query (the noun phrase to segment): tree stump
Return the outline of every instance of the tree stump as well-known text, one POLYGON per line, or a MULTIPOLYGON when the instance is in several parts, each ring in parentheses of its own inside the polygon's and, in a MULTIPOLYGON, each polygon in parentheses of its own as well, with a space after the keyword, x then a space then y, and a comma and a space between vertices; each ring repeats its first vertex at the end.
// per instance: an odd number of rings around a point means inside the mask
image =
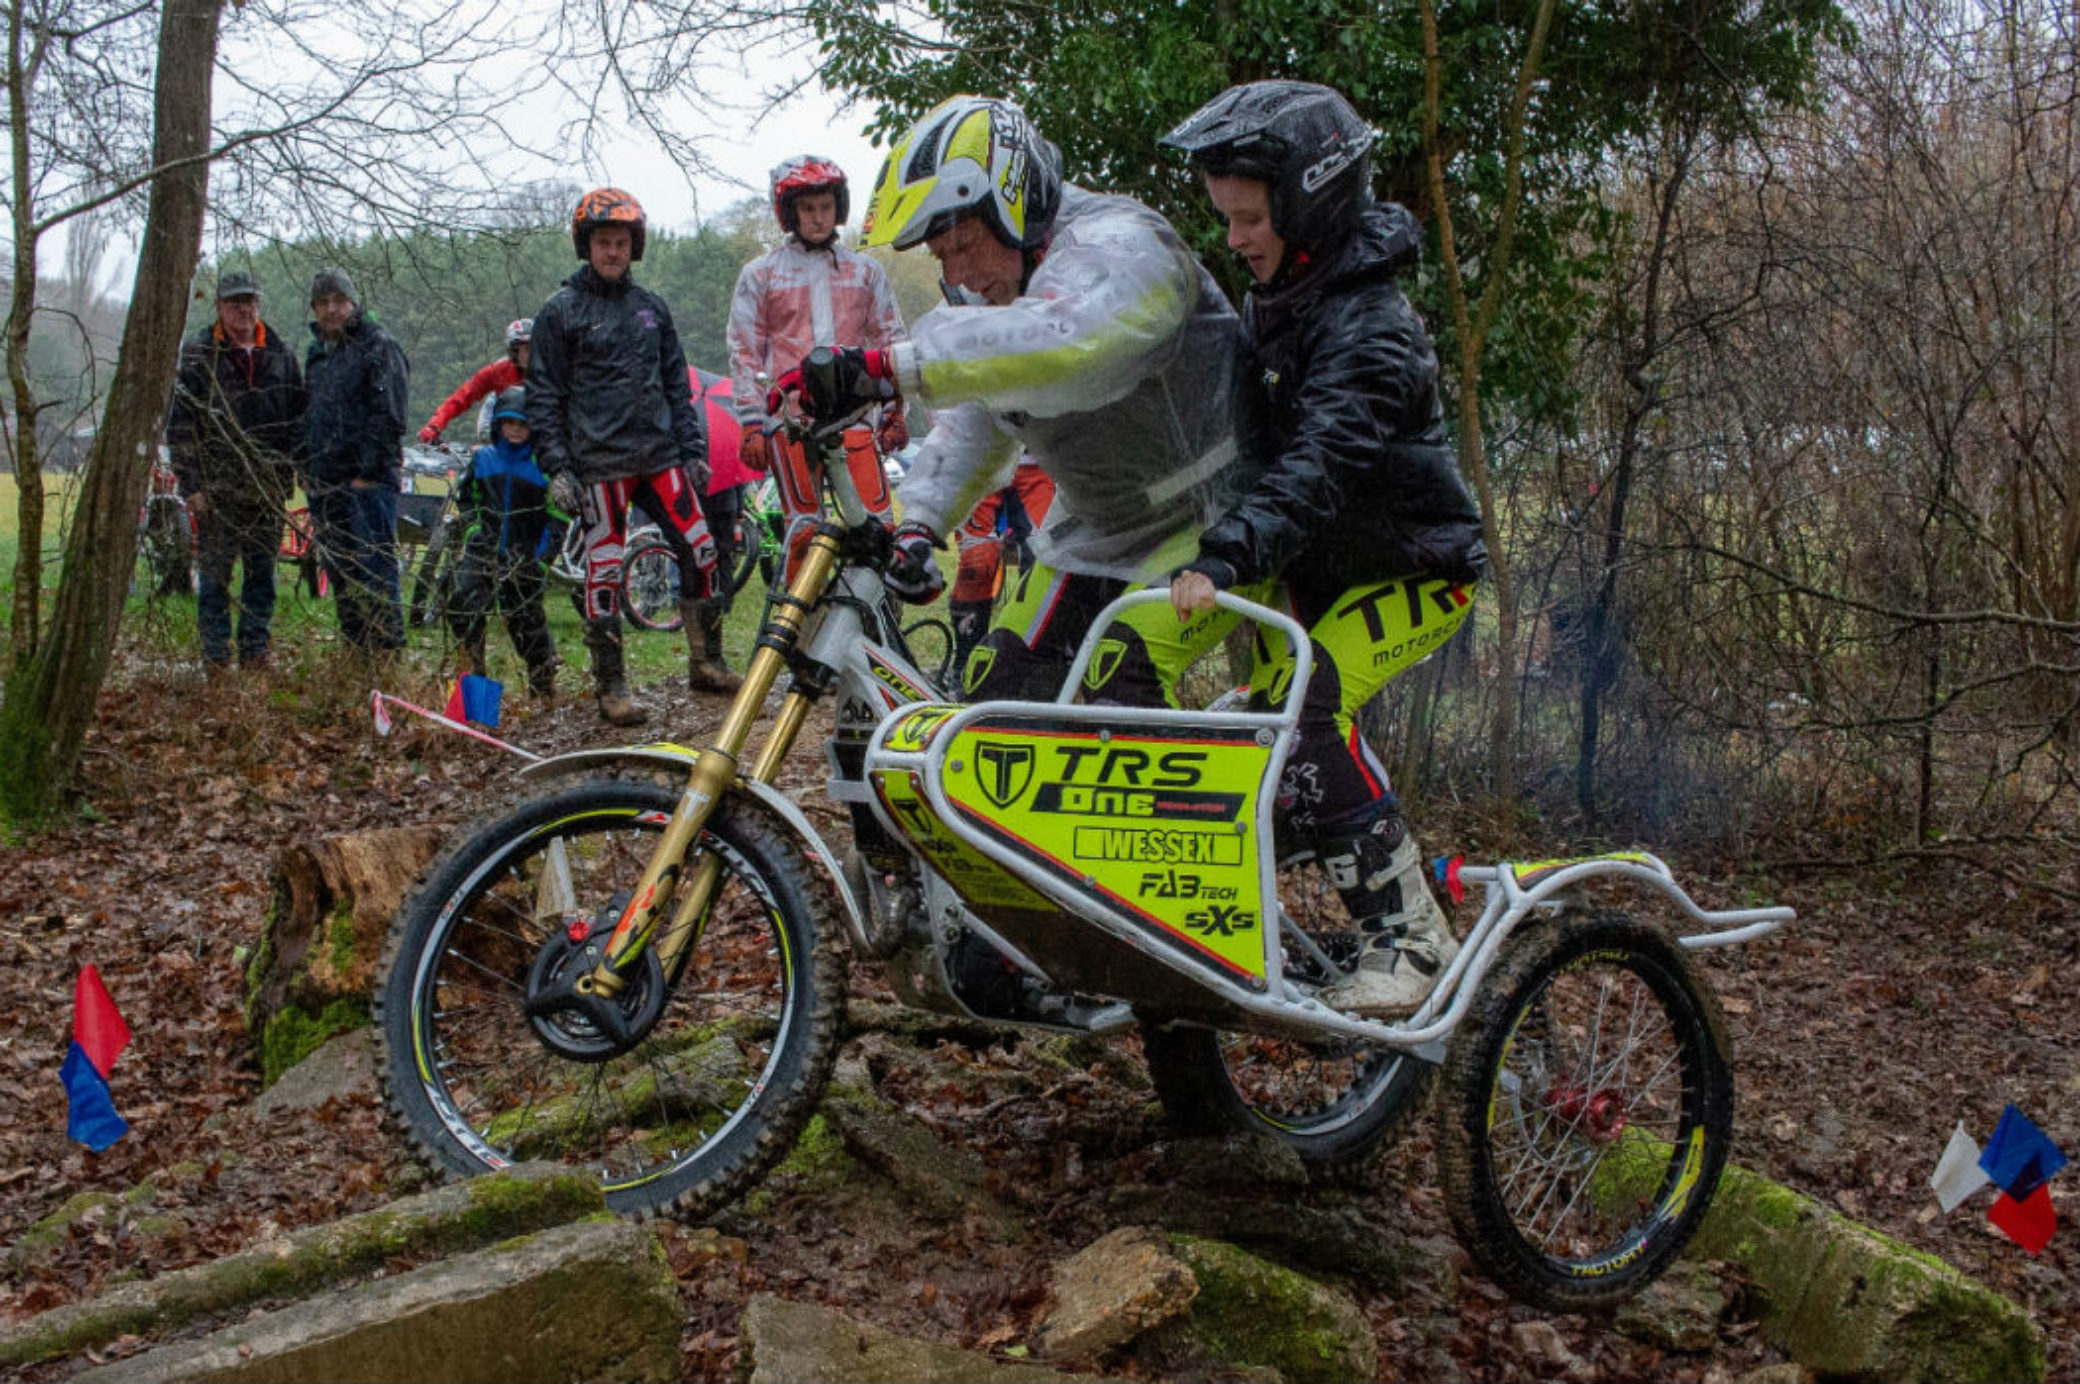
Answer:
POLYGON ((390 928, 402 904, 452 830, 444 826, 413 826, 342 835, 287 846, 278 853, 271 872, 269 909, 261 940, 246 969, 246 1017, 267 1086, 329 1037, 367 1024, 390 928))

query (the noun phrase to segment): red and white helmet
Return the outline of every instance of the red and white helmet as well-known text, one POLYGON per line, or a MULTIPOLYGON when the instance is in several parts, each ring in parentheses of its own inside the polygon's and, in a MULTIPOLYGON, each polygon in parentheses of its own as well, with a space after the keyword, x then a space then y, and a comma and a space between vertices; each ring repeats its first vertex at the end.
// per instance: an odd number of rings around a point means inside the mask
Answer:
POLYGON ((518 348, 531 342, 533 318, 520 318, 510 323, 506 330, 505 339, 509 355, 517 357, 518 348))
POLYGON ((825 191, 834 192, 837 224, 844 224, 849 218, 849 193, 846 174, 835 162, 817 155, 801 155, 786 160, 774 168, 770 175, 772 203, 775 215, 783 230, 791 234, 798 233, 799 221, 794 205, 795 199, 803 193, 825 191))

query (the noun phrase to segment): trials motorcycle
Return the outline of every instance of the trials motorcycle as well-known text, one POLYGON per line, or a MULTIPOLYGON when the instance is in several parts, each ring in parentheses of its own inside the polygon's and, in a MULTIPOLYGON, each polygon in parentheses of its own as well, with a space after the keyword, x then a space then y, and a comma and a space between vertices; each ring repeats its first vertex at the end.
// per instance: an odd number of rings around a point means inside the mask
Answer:
MULTIPOLYGON (((1792 919, 1789 908, 1706 911, 1647 853, 1461 867, 1455 881, 1483 892, 1478 918, 1423 1008, 1395 1024, 1352 1018, 1316 998, 1356 962, 1356 932, 1307 854, 1279 852, 1273 797, 1312 667, 1305 630, 1281 613, 1223 593, 1220 603, 1284 640, 1291 666, 1282 702, 1183 710, 1078 705, 1075 696, 1100 634, 1120 611, 1165 592, 1130 592, 1097 617, 1055 701, 955 704, 941 678, 913 661, 882 581, 890 537, 861 505, 843 463, 823 466, 832 511, 792 581, 772 595, 744 685, 706 747, 654 744, 584 751, 532 766, 521 802, 459 832, 401 909, 378 1002, 388 1097, 413 1136, 443 1169, 465 1176, 541 1158, 591 1170, 617 1212, 706 1215, 742 1194, 788 1150, 816 1108, 841 1037, 848 960, 880 966, 905 1004, 1018 1029, 1137 1035, 1165 1113, 1185 1132, 1252 1132, 1280 1140, 1325 1173, 1367 1162, 1436 1084, 1437 1159, 1455 1232, 1479 1266, 1522 1301, 1574 1311, 1622 1300, 1666 1267, 1700 1224, 1728 1156, 1735 1090, 1725 1023, 1689 952, 1757 937, 1792 919), (829 794, 851 816, 852 849, 829 842, 774 783, 816 706, 835 708, 824 759, 829 794), (1686 935, 1587 903, 1590 882, 1629 884, 1664 899, 1686 935), (763 710, 785 674, 777 711, 753 745, 763 710)), ((846 419, 802 433, 827 456, 846 419)))

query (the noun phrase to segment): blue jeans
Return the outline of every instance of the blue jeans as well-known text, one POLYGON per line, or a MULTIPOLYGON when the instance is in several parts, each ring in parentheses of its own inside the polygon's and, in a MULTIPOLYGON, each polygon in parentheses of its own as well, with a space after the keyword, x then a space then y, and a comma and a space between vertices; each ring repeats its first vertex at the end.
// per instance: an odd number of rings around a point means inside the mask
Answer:
POLYGON ((334 584, 342 635, 350 646, 370 652, 400 649, 404 646, 395 532, 399 491, 387 484, 356 485, 316 483, 308 488, 314 535, 321 559, 334 584))
POLYGON ((240 663, 252 663, 268 656, 271 618, 276 600, 275 568, 283 520, 280 508, 252 513, 214 508, 198 525, 198 624, 204 662, 221 666, 231 662, 233 647, 233 601, 230 590, 234 564, 243 566, 242 582, 236 604, 236 651, 240 663))

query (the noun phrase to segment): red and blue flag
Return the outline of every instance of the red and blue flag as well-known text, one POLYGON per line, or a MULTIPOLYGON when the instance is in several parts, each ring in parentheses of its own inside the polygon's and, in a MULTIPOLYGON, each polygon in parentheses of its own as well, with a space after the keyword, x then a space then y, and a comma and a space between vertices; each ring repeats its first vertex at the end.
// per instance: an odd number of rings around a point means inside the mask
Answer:
POLYGON ((494 729, 499 725, 502 696, 502 684, 487 677, 475 674, 466 674, 457 679, 451 690, 445 714, 451 721, 474 723, 494 729))
POLYGON ((68 1099, 67 1135, 100 1153, 129 1131, 127 1123, 114 1108, 108 1077, 117 1058, 131 1040, 131 1033, 93 965, 83 966, 76 980, 73 1041, 60 1073, 68 1099))

